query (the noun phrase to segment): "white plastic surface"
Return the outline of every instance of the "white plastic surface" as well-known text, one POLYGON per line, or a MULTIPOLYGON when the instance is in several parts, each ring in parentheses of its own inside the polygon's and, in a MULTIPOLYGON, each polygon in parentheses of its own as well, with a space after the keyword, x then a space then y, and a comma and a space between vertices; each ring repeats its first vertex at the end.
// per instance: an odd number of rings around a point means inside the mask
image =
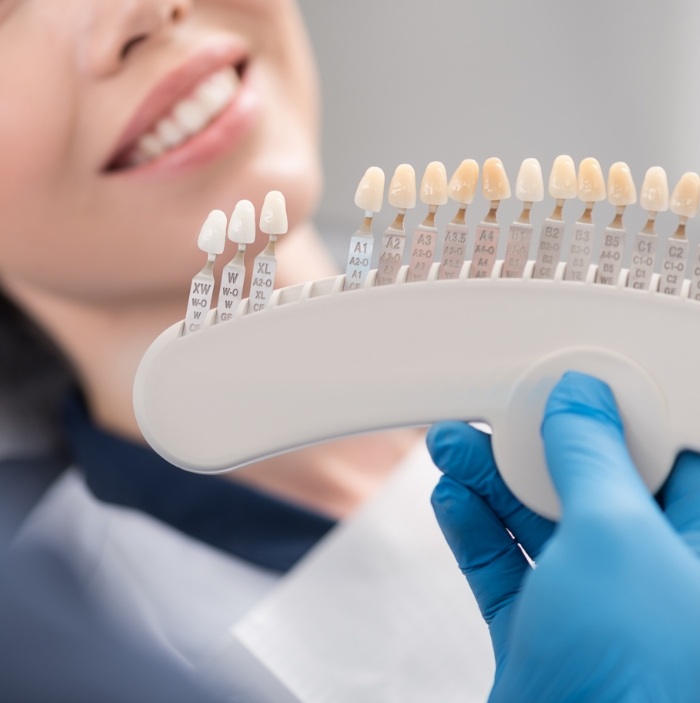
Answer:
MULTIPOLYGON (((136 377, 134 399, 137 419, 147 441, 171 463, 200 473, 218 473, 306 445, 348 435, 392 427, 424 425, 447 419, 482 420, 492 425, 495 455, 505 480, 522 501, 545 516, 556 517, 560 510, 545 467, 539 432, 546 396, 565 370, 589 372, 608 382, 618 398, 632 454, 649 488, 658 490, 671 468, 675 454, 683 448, 700 449, 700 438, 694 389, 700 388, 700 304, 693 300, 626 288, 627 269, 622 271, 617 286, 594 285, 596 267, 591 267, 586 283, 563 281, 564 264, 558 266, 554 280, 502 279, 499 260, 490 279, 468 279, 469 261, 458 280, 438 280, 436 263, 427 282, 405 284, 405 267, 397 285, 373 287, 377 272, 371 271, 364 289, 342 292, 343 276, 276 291, 270 309, 248 316, 246 300, 231 323, 211 325, 192 335, 181 336, 182 322, 166 330, 146 352, 136 377), (361 363, 361 384, 350 370, 361 363), (362 358, 357 358, 358 340, 365 340, 362 358)), ((534 263, 530 260, 524 274, 531 277, 534 263)))

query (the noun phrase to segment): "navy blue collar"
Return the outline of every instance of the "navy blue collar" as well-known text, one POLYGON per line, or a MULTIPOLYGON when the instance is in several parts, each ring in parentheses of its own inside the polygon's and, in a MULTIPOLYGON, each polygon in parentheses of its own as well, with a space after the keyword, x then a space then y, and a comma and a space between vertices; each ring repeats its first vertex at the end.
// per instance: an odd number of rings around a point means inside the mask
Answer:
POLYGON ((280 572, 288 570, 319 540, 335 525, 334 520, 252 488, 220 477, 194 474, 175 468, 149 448, 133 444, 101 431, 90 422, 84 403, 76 393, 68 403, 63 418, 72 459, 84 473, 88 487, 102 501, 138 509, 193 537, 255 564, 280 572))

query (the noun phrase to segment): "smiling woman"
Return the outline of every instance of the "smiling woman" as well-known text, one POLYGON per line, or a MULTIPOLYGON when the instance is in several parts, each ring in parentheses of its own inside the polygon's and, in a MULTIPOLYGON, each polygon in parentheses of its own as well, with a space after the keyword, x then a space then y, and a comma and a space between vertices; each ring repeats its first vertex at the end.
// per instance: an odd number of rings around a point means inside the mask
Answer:
MULTIPOLYGON (((11 548, 3 558, 0 645, 3 655, 1 699, 45 701, 59 688, 70 701, 106 699, 106 692, 124 691, 124 699, 135 700, 132 681, 152 682, 157 692, 146 700, 197 699, 154 678, 157 671, 176 683, 195 668, 198 677, 226 690, 225 699, 296 701, 309 699, 290 691, 231 634, 231 626, 251 611, 310 549, 326 545, 325 534, 375 493, 417 440, 413 434, 396 433, 340 442, 269 460, 226 479, 188 476, 163 463, 145 447, 132 415, 133 374, 144 351, 161 330, 184 316, 186 285, 197 266, 196 233, 210 209, 228 211, 243 197, 260 206, 267 191, 283 191, 288 203, 289 232, 277 248, 279 286, 331 275, 335 269, 309 222, 320 191, 316 73, 296 4, 291 0, 67 0, 24 0, 0 4, 0 289, 4 297, 0 349, 5 364, 0 393, 0 477, 30 484, 18 528, 14 521, 11 548), (54 662, 39 678, 24 675, 28 661, 54 662), (130 683, 117 673, 146 652, 147 667, 132 669, 130 683), (102 656, 96 642, 114 645, 116 656, 102 656), (111 633, 113 621, 127 628, 111 633)), ((250 245, 246 253, 252 260, 261 246, 250 245)), ((18 494, 0 487, 1 499, 18 494)))

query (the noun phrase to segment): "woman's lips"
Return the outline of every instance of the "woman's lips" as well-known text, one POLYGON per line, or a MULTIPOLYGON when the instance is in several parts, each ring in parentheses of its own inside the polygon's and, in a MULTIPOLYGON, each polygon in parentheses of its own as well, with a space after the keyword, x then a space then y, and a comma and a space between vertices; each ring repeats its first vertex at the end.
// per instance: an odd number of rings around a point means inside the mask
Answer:
POLYGON ((103 171, 113 176, 174 171, 203 164, 237 143, 253 122, 258 103, 257 95, 248 59, 237 52, 238 63, 221 63, 231 59, 235 52, 230 49, 226 52, 220 48, 201 53, 179 69, 173 72, 152 91, 129 123, 103 171))

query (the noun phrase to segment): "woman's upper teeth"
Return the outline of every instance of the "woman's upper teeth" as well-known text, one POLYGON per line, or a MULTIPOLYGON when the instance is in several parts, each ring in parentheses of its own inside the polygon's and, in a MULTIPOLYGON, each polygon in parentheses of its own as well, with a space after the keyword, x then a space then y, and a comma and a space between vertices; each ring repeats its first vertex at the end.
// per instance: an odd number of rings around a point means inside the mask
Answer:
POLYGON ((159 121, 151 131, 143 135, 138 141, 129 159, 132 165, 142 164, 156 158, 165 152, 176 147, 201 131, 228 105, 237 93, 240 81, 234 68, 227 68, 212 75, 201 83, 188 97, 176 103, 169 114, 159 121))

